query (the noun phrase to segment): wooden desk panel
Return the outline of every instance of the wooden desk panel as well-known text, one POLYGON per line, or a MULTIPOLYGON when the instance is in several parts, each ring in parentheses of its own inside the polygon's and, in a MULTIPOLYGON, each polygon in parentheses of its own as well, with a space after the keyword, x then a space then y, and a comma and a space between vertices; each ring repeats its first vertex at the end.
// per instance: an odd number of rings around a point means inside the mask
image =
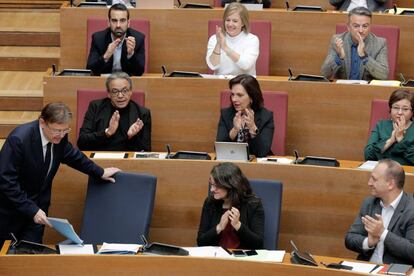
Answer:
MULTIPOLYGON (((288 104, 288 115, 286 149, 286 154, 292 154, 293 150, 297 149, 301 155, 317 155, 334 157, 338 159, 357 160, 363 160, 363 150, 368 138, 368 129, 372 99, 388 99, 390 93, 396 88, 388 87, 353 85, 344 85, 328 83, 294 82, 283 81, 277 77, 264 77, 259 79, 262 90, 287 91, 289 95, 288 104)), ((138 89, 142 89, 146 94, 146 105, 152 112, 152 148, 156 151, 165 151, 165 144, 171 144, 173 150, 191 150, 213 152, 213 141, 215 140, 219 115, 219 103, 220 91, 227 89, 228 80, 213 79, 162 78, 158 75, 139 78, 133 78, 133 86, 138 89)), ((70 140, 76 145, 76 90, 81 88, 104 89, 104 78, 94 77, 46 77, 44 87, 44 103, 55 101, 62 101, 69 105, 75 116, 71 126, 73 130, 70 134, 70 140)))
MULTIPOLYGON (((312 267, 308 266, 294 265, 287 263, 270 263, 210 258, 177 257, 173 256, 161 257, 163 256, 124 256, 120 255, 116 256, 112 255, 101 256, 97 255, 91 256, 68 256, 49 255, 19 256, 0 256, 0 262, 1 272, 5 275, 23 276, 30 275, 48 275, 52 272, 55 275, 98 275, 102 276, 107 275, 146 275, 206 275, 208 276, 216 274, 227 275, 269 275, 288 276, 295 275, 318 276, 339 276, 360 275, 360 274, 342 270, 334 270, 321 267, 312 267)), ((316 260, 330 261, 335 258, 321 257, 316 256, 316 260)))
MULTIPOLYGON (((335 32, 335 24, 347 22, 347 15, 339 12, 327 12, 323 13, 313 12, 288 12, 284 10, 270 9, 259 11, 252 11, 250 15, 251 19, 272 21, 271 62, 271 75, 288 75, 287 70, 290 66, 295 73, 303 73, 320 74, 320 68, 327 53, 330 38, 335 32)), ((150 73, 156 73, 161 71, 161 65, 166 65, 169 70, 183 70, 207 72, 205 57, 207 41, 207 24, 209 19, 222 18, 222 9, 203 10, 193 9, 182 9, 154 10, 148 9, 146 10, 131 10, 131 18, 146 19, 150 21, 150 73)), ((107 17, 107 9, 95 9, 61 8, 61 68, 82 68, 86 66, 86 21, 88 17, 107 17)), ((397 16, 381 14, 375 14, 373 20, 374 24, 394 25, 399 26, 401 31, 400 38, 399 58, 397 72, 402 72, 409 77, 414 78, 414 68, 412 61, 411 47, 414 43, 414 16, 397 16)))
MULTIPOLYGON (((369 194, 367 183, 370 172, 353 169, 290 165, 263 164, 253 163, 237 163, 248 178, 275 179, 283 182, 283 194, 279 248, 290 250, 289 240, 293 239, 302 249, 310 251, 314 254, 354 258, 355 254, 345 249, 344 244, 344 235, 355 218, 364 197, 369 194)), ((207 195, 208 176, 212 168, 218 162, 212 161, 172 160, 95 160, 103 167, 116 166, 127 172, 138 172, 156 175, 158 179, 156 197, 150 231, 150 240, 186 246, 196 246, 196 238, 203 201, 207 195)), ((52 201, 49 216, 67 218, 74 226, 76 230, 80 230, 86 192, 87 176, 63 165, 60 169, 55 179, 52 193, 52 201)), ((46 244, 52 244, 62 240, 61 236, 54 231, 47 228, 45 238, 46 244)), ((414 178, 413 174, 407 174, 406 183, 406 190, 409 194, 414 192, 414 178)), ((360 162, 341 162, 347 166, 357 166, 360 162)))

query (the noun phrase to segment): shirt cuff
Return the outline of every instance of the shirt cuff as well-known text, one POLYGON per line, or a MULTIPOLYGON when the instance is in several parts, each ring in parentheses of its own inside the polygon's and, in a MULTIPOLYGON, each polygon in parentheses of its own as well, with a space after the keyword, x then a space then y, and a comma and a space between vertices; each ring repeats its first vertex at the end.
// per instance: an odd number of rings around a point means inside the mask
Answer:
POLYGON ((386 228, 381 235, 380 238, 380 242, 384 242, 385 239, 388 233, 388 231, 386 228))
POLYGON ((338 53, 335 57, 335 63, 339 66, 343 65, 342 64, 342 59, 340 59, 340 56, 339 58, 338 53))
POLYGON ((368 238, 365 238, 363 241, 362 247, 364 251, 365 250, 366 251, 374 249, 374 247, 369 247, 368 242, 368 238))

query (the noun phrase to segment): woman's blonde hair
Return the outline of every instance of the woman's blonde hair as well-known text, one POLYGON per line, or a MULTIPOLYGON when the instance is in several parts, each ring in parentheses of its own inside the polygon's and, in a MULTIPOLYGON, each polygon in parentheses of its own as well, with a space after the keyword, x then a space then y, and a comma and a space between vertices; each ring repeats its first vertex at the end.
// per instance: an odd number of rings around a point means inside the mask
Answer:
POLYGON ((242 29, 245 33, 249 33, 250 29, 249 28, 249 16, 248 11, 245 6, 237 2, 232 2, 225 8, 223 16, 223 27, 222 29, 224 33, 225 31, 225 22, 227 17, 232 14, 236 12, 239 14, 243 25, 242 29))

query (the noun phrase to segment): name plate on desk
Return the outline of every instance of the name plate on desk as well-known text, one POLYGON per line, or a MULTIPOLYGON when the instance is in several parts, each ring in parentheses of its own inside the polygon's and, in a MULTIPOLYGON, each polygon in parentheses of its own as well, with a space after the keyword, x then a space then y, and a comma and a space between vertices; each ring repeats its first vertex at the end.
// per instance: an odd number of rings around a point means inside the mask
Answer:
POLYGON ((90 158, 99 159, 121 159, 128 158, 128 153, 124 152, 95 152, 90 154, 90 158))

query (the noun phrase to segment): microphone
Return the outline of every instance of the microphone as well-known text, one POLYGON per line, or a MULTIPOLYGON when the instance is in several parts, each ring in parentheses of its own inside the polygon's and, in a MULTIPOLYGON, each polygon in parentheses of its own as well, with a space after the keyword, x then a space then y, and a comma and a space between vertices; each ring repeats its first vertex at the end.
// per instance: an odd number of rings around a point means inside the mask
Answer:
POLYGON ((403 74, 401 73, 399 74, 401 82, 404 83, 406 82, 406 80, 403 74))
POLYGON ((52 64, 52 76, 55 76, 56 74, 56 65, 54 64, 52 64))
POLYGON ((171 157, 171 149, 169 144, 166 145, 167 150, 167 154, 166 159, 170 159, 171 157))
POLYGON ((178 4, 178 8, 180 8, 182 4, 180 0, 177 0, 178 4))
POLYGON ((167 73, 167 70, 165 65, 163 65, 161 66, 163 74, 163 75, 161 76, 166 77, 167 73))
POLYGON ((397 14, 397 5, 395 4, 393 5, 394 15, 397 14))
POLYGON ((285 1, 286 10, 289 11, 290 9, 289 1, 285 1))
POLYGON ((145 236, 143 234, 140 236, 142 243, 143 241, 143 247, 146 247, 148 244, 148 242, 145 236))
POLYGON ((295 159, 293 163, 294 164, 298 164, 299 159, 299 155, 297 150, 294 150, 295 159))
POLYGON ((288 68, 289 76, 288 80, 290 80, 294 77, 293 76, 291 68, 288 68))

